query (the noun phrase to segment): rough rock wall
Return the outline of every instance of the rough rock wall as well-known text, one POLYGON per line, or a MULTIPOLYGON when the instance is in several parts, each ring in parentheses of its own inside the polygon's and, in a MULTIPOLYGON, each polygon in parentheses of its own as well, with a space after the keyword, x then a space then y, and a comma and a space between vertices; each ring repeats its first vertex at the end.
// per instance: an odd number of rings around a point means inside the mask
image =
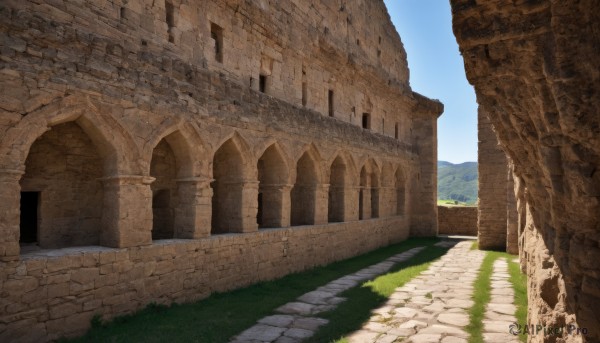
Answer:
POLYGON ((476 236, 478 231, 477 228, 477 222, 478 212, 477 207, 467 207, 459 206, 455 207, 449 206, 438 206, 438 228, 439 234, 448 235, 461 235, 476 236))
POLYGON ((559 337, 530 336, 529 341, 568 342, 574 341, 600 342, 600 263, 600 121, 600 37, 600 2, 593 0, 571 1, 496 1, 452 0, 453 26, 464 60, 468 79, 475 87, 479 105, 488 115, 503 148, 515 165, 515 181, 522 186, 518 197, 520 224, 524 230, 520 247, 529 279, 529 323, 556 326, 571 324, 589 328, 586 336, 569 336, 566 331, 559 337))

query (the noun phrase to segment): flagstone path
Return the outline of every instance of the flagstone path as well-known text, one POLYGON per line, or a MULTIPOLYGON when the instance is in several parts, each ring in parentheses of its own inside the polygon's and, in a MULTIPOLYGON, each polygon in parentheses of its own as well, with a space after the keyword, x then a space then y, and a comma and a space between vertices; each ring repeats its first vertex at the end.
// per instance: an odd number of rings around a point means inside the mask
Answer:
POLYGON ((514 299, 514 292, 513 287, 509 280, 508 264, 505 259, 497 259, 494 264, 491 287, 491 298, 486 310, 484 324, 484 341, 490 343, 515 343, 519 342, 517 337, 509 333, 509 328, 511 324, 516 323, 514 299))
POLYGON ((417 247, 391 257, 381 262, 354 273, 332 281, 327 284, 301 296, 294 301, 286 304, 275 310, 278 314, 262 318, 258 323, 234 337, 231 343, 297 343, 313 335, 319 327, 328 323, 325 319, 319 318, 315 315, 334 309, 340 303, 346 300, 337 295, 368 280, 387 272, 396 264, 408 260, 425 248, 417 247))
POLYGON ((432 263, 429 269, 395 291, 385 305, 373 311, 372 317, 361 329, 348 336, 348 340, 352 343, 393 343, 397 342, 428 343, 466 343, 469 335, 464 329, 469 323, 468 311, 473 305, 471 298, 473 291, 473 283, 476 278, 485 253, 478 250, 471 250, 472 241, 461 241, 438 261, 432 263))

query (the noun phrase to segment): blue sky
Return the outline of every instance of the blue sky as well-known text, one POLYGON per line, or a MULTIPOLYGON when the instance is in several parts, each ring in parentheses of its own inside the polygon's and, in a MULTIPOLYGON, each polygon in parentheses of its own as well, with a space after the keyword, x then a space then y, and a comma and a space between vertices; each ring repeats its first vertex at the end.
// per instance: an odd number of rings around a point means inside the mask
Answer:
POLYGON ((475 94, 473 89, 466 79, 463 62, 452 30, 449 0, 384 0, 394 24, 400 35, 408 56, 410 72, 410 83, 413 90, 433 99, 439 99, 445 106, 444 112, 438 121, 438 159, 455 163, 470 161, 477 161, 477 107, 475 94))

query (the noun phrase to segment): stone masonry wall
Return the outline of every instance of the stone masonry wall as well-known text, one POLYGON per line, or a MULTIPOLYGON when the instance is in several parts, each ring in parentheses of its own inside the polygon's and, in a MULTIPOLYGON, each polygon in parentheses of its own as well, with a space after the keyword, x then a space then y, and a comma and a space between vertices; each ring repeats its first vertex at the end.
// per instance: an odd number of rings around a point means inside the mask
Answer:
POLYGON ((288 229, 271 229, 249 234, 216 236, 210 239, 198 240, 166 240, 150 246, 125 249, 98 248, 72 248, 28 254, 19 261, 4 264, 1 270, 3 311, 0 317, 0 342, 37 342, 82 334, 89 328, 91 319, 97 313, 106 319, 138 310, 150 302, 165 304, 198 300, 216 292, 222 292, 346 258, 406 239, 409 231, 403 218, 391 218, 288 229))
POLYGON ((451 206, 438 206, 438 226, 439 234, 446 235, 458 235, 477 236, 477 220, 478 214, 477 207, 467 207, 459 206, 455 207, 451 206))
POLYGON ((487 116, 483 110, 479 107, 478 116, 478 171, 479 175, 478 190, 478 243, 480 249, 489 250, 505 250, 507 237, 507 177, 508 173, 505 153, 501 150, 491 124, 487 116))
MULTIPOLYGON (((151 302, 187 301, 337 260, 405 239, 409 235, 433 235, 437 233, 436 183, 436 122, 444 106, 410 90, 406 54, 381 1, 356 2, 262 1, 211 0, 207 1, 5 1, 0 3, 0 336, 1 340, 37 341, 82 333, 95 312, 107 318, 134 311, 151 302), (35 174, 29 165, 49 166, 38 173, 45 177, 53 166, 40 151, 67 147, 60 173, 69 195, 63 212, 82 222, 96 221, 94 242, 53 236, 56 245, 20 246, 20 191, 40 192, 43 198, 51 190, 40 183, 24 187, 35 174), (336 223, 328 223, 330 173, 335 159, 344 166, 343 201, 336 223), (359 194, 369 194, 368 205, 378 209, 378 219, 358 221, 359 194), (258 218, 261 202, 270 201, 269 224, 280 228, 259 231, 258 218), (306 207, 309 226, 291 227, 291 208, 306 207), (78 195, 72 182, 80 174, 93 180, 93 191, 78 195), (375 177, 369 188, 360 186, 360 172, 366 165, 375 177), (93 195, 101 198, 93 211, 79 211, 76 207, 93 195), (294 199, 294 188, 303 188, 310 196, 294 199), (259 161, 270 161, 273 167, 259 170, 259 161), (367 128, 362 127, 363 115, 371 119, 367 128), (64 126, 74 131, 62 136, 64 126), (59 247, 71 247, 59 250, 38 250, 59 247)), ((44 182, 56 184, 56 179, 44 178, 44 182)), ((48 217, 41 211, 41 224, 48 217)))
POLYGON ((517 195, 519 243, 522 264, 528 275, 529 324, 557 327, 571 325, 588 329, 587 335, 569 335, 566 329, 559 337, 529 336, 529 342, 600 342, 600 291, 600 193, 600 78, 598 74, 600 67, 600 4, 596 1, 520 1, 498 0, 488 1, 452 0, 453 26, 465 64, 468 79, 474 85, 480 107, 489 117, 502 147, 514 165, 514 179, 517 195))

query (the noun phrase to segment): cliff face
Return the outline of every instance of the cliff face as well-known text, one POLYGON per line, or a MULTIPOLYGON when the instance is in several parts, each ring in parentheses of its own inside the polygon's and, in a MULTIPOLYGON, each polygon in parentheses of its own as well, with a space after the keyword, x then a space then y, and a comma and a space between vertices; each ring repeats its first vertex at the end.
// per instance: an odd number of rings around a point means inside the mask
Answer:
MULTIPOLYGON (((519 211, 520 251, 529 279, 530 324, 544 324, 548 326, 575 325, 589 328, 583 341, 594 342, 600 341, 600 313, 597 309, 600 305, 600 168, 600 3, 594 0, 566 1, 452 0, 454 31, 464 58, 468 79, 475 86, 480 109, 489 117, 503 149, 514 163, 515 179, 519 211)), ((582 338, 565 333, 562 337, 531 336, 530 341, 577 341, 582 338)))

